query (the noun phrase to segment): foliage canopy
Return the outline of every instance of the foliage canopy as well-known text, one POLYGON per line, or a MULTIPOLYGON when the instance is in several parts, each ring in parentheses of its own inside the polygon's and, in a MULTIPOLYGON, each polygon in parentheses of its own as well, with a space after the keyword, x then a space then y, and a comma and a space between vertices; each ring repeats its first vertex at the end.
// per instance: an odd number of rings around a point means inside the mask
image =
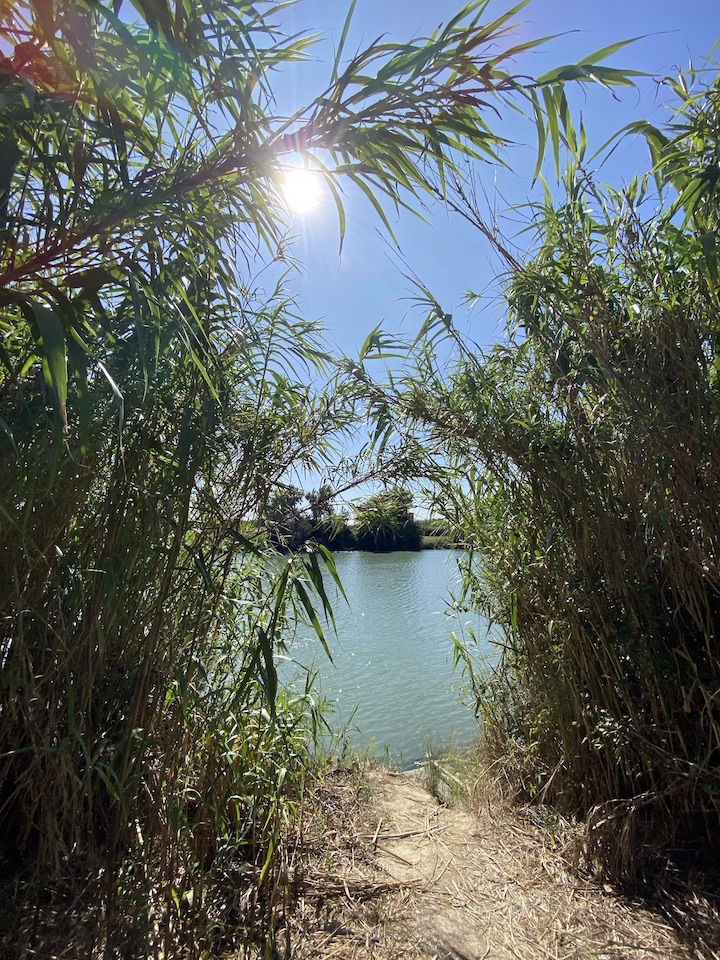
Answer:
POLYGON ((393 488, 372 495, 358 505, 355 512, 354 533, 359 546, 363 549, 379 552, 398 550, 417 550, 421 548, 422 537, 421 530, 412 513, 413 497, 407 489, 393 488))
MULTIPOLYGON (((509 266, 508 325, 504 341, 482 354, 457 336, 439 305, 434 304, 414 374, 397 384, 388 403, 432 451, 443 451, 448 467, 427 462, 427 474, 435 484, 436 505, 476 552, 466 571, 467 595, 505 629, 506 643, 502 667, 490 682, 474 677, 487 735, 525 793, 587 819, 586 852, 591 861, 616 879, 635 880, 653 848, 694 850, 702 836, 717 852, 720 785, 720 723, 716 695, 720 678, 718 642, 720 449, 718 445, 720 298, 718 278, 720 79, 704 85, 692 74, 669 83, 678 103, 672 123, 663 129, 636 123, 651 147, 652 171, 618 190, 601 186, 587 173, 580 141, 566 140, 574 151, 559 202, 549 197, 533 211, 538 238, 533 254, 521 264, 497 243, 509 266), (457 364, 447 375, 433 345, 449 337, 458 349, 457 364)), ((480 210, 468 203, 463 210, 488 237, 480 210)), ((472 671, 472 656, 460 651, 472 671)))
MULTIPOLYGON (((332 619, 320 565, 334 575, 331 557, 322 549, 273 565, 247 531, 246 519, 258 516, 292 468, 327 466, 333 439, 355 415, 353 391, 308 387, 329 362, 317 330, 299 316, 283 282, 268 291, 257 278, 265 265, 286 263, 286 219, 278 189, 283 157, 296 153, 322 170, 337 202, 341 236, 345 230, 341 182, 353 182, 388 226, 383 199, 399 207, 441 194, 458 157, 492 155, 499 140, 486 122, 490 110, 519 101, 545 110, 553 144, 562 125, 562 73, 537 84, 508 72, 508 60, 526 47, 507 38, 517 8, 485 25, 486 0, 475 0, 431 37, 396 45, 379 40, 344 63, 342 45, 326 91, 291 117, 276 114, 272 71, 307 57, 309 39, 285 36, 280 26, 285 3, 212 0, 133 0, 139 22, 125 18, 129 7, 97 0, 1 0, 0 16, 0 528, 2 635, 0 693, 0 853, 11 875, 26 866, 51 876, 71 875, 78 862, 105 874, 110 901, 120 891, 139 907, 138 956, 162 930, 166 945, 182 930, 218 933, 208 890, 233 876, 226 862, 246 863, 253 879, 245 923, 270 937, 276 903, 288 886, 280 833, 298 810, 302 792, 303 745, 316 719, 308 702, 278 701, 275 653, 286 626, 304 616, 323 640, 322 619, 332 619)), ((631 82, 617 72, 583 64, 577 79, 631 82)), ((105 938, 130 933, 107 912, 105 938)))

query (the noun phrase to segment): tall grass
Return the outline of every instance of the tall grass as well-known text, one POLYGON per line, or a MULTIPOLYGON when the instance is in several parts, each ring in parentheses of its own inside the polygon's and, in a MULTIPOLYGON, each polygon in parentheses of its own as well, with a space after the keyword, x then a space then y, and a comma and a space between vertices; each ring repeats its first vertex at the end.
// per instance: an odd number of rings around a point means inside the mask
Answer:
MULTIPOLYGON (((207 899, 210 878, 228 877, 229 892, 254 879, 234 908, 240 929, 248 917, 271 938, 275 908, 287 894, 288 848, 278 840, 302 797, 302 747, 318 718, 305 702, 279 701, 274 655, 286 624, 304 617, 320 636, 330 613, 321 570, 335 575, 330 555, 319 548, 278 566, 252 532, 272 495, 305 469, 329 476, 334 442, 357 416, 358 395, 328 381, 328 361, 316 325, 302 320, 279 274, 293 267, 281 195, 282 158, 297 153, 321 174, 336 204, 341 244, 346 226, 340 179, 360 189, 389 230, 383 199, 400 208, 443 190, 460 157, 493 156, 501 140, 483 119, 489 104, 529 103, 538 108, 541 85, 549 108, 561 111, 562 70, 538 84, 508 73, 507 61, 542 41, 513 42, 512 10, 483 25, 486 0, 470 3, 431 36, 405 44, 376 42, 343 63, 344 31, 326 90, 294 116, 280 116, 270 81, 276 68, 304 60, 310 40, 280 29, 287 3, 143 0, 130 5, 62 1, 0 5, 0 559, 0 860, 9 884, 32 875, 58 884, 78 876, 102 880, 104 942, 129 927, 116 894, 125 891, 141 926, 126 955, 170 949, 176 930, 195 930, 195 952, 223 926, 207 899)), ((631 83, 620 71, 588 66, 572 74, 582 82, 631 83)), ((349 484, 363 477, 351 464, 349 484)))
MULTIPOLYGON (((652 145, 661 192, 659 207, 646 177, 617 191, 597 186, 577 161, 565 176, 565 199, 536 209, 537 247, 524 265, 508 256, 510 317, 506 341, 481 355, 459 342, 462 357, 448 381, 428 361, 398 399, 401 411, 447 453, 449 468, 434 467, 438 505, 477 553, 467 572, 468 595, 506 629, 503 663, 495 678, 476 687, 488 741, 510 769, 521 792, 587 819, 587 860, 616 879, 635 880, 654 849, 675 857, 720 849, 720 661, 717 636, 720 597, 718 501, 720 494, 720 399, 717 352, 720 309, 717 264, 718 83, 693 91, 690 80, 674 85, 680 99, 674 125, 665 132, 640 124, 652 145)), ((483 230, 478 211, 465 208, 483 230)))
MULTIPOLYGON (((6 876, 105 876, 107 938, 123 936, 145 914, 144 949, 192 928, 197 942, 212 936, 214 904, 205 903, 226 872, 240 871, 248 898, 235 924, 268 935, 273 914, 282 902, 286 850, 280 840, 300 801, 312 718, 311 702, 278 700, 274 658, 288 621, 308 620, 314 601, 322 610, 324 599, 320 565, 333 563, 320 552, 279 565, 252 535, 245 519, 258 511, 291 458, 305 455, 297 432, 299 402, 308 435, 329 429, 323 412, 314 414, 304 385, 292 380, 292 354, 302 352, 291 321, 275 310, 255 311, 255 334, 233 350, 226 334, 220 375, 210 385, 183 350, 143 376, 138 325, 127 337, 123 420, 105 379, 98 373, 87 383, 92 409, 84 457, 52 427, 52 411, 23 384, 5 410, 0 495, 5 511, 2 532, 3 663, 0 678, 0 819, 3 825, 0 854, 6 876), (284 374, 258 389, 249 372, 281 355, 284 374), (249 392, 223 398, 224 384, 244 382, 249 392), (118 888, 129 900, 113 913, 118 888)), ((67 417, 75 420, 77 398, 70 394, 67 417)))

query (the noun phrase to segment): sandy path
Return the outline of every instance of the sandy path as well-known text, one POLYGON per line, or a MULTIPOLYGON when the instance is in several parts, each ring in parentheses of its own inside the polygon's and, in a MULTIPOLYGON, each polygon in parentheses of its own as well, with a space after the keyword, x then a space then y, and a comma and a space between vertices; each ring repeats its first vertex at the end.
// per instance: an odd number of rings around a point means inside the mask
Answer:
POLYGON ((307 903, 303 935, 295 957, 387 960, 413 957, 437 960, 604 960, 677 960, 694 956, 666 923, 639 905, 617 897, 612 890, 572 876, 557 853, 548 848, 546 833, 488 806, 477 815, 441 804, 414 778, 381 769, 369 773, 370 796, 356 819, 329 838, 321 877, 315 878, 326 893, 307 903))

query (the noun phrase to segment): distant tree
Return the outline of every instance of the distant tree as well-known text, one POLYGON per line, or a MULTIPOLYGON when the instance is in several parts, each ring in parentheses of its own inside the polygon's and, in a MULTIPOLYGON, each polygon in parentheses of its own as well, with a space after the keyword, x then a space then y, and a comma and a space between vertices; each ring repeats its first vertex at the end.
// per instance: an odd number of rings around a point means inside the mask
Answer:
POLYGON ((294 486, 278 487, 270 497, 265 512, 265 523, 270 541, 280 548, 293 550, 298 548, 311 537, 313 525, 307 510, 302 505, 305 495, 302 490, 294 486))
POLYGON ((367 550, 381 552, 395 550, 420 550, 422 537, 420 528, 411 511, 412 505, 412 495, 404 488, 395 488, 373 495, 359 505, 356 511, 355 535, 359 548, 367 550))
POLYGON ((300 488, 293 486, 280 487, 273 492, 264 511, 263 523, 271 544, 284 551, 297 551, 310 541, 335 549, 352 549, 355 545, 355 538, 347 522, 347 516, 334 510, 332 488, 328 485, 322 485, 319 489, 305 493, 300 488))
POLYGON ((305 495, 309 506, 310 516, 314 525, 317 526, 333 514, 333 492, 331 487, 327 484, 322 484, 318 490, 312 490, 305 495))

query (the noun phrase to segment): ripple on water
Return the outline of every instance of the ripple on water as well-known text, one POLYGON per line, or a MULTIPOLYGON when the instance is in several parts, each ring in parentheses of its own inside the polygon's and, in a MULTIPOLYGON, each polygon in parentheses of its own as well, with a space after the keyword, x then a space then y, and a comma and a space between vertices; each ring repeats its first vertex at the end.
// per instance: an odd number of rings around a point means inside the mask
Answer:
MULTIPOLYGON (((301 638, 291 644, 291 655, 305 667, 316 666, 320 689, 336 707, 336 723, 345 723, 355 711, 348 737, 353 747, 362 748, 374 742, 377 753, 405 766, 424 754, 429 741, 435 745, 454 740, 463 743, 471 742, 477 728, 471 708, 461 702, 459 675, 453 674, 451 633, 462 625, 457 618, 444 616, 453 583, 457 584, 457 551, 426 551, 415 553, 366 554, 362 553, 339 554, 335 560, 350 605, 335 597, 337 637, 328 638, 335 668, 325 658, 317 642, 301 638)), ((482 618, 465 614, 461 623, 471 623, 478 637, 487 635, 487 627, 482 618)), ((284 669, 284 680, 290 678, 290 670, 284 669)))

